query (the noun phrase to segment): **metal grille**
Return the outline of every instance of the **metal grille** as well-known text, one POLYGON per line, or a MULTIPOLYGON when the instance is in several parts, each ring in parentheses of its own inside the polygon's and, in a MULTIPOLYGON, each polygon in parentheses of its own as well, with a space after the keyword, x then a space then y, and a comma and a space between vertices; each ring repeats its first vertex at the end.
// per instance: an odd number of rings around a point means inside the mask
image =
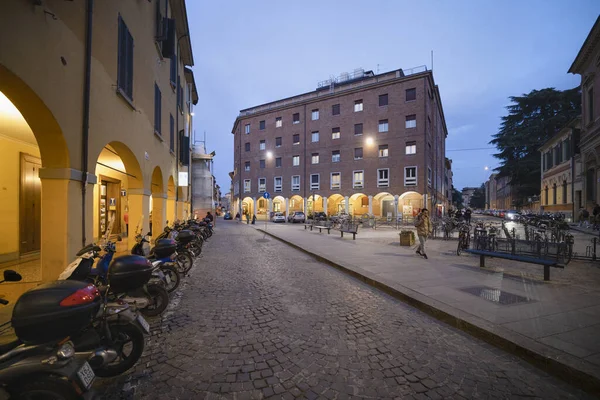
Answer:
POLYGON ((460 289, 462 291, 482 298, 489 301, 502 305, 509 305, 521 303, 531 302, 536 300, 529 298, 525 297, 508 292, 493 288, 485 286, 477 286, 473 287, 469 287, 460 289))

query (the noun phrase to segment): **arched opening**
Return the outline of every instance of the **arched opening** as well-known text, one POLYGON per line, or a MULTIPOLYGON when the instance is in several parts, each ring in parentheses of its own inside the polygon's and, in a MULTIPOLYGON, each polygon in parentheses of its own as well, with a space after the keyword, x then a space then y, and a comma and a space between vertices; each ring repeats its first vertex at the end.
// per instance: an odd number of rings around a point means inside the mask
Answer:
POLYGON ((342 195, 338 194, 334 194, 327 198, 327 212, 328 216, 337 215, 344 211, 344 198, 342 195))
POLYGON ((365 194, 361 193, 354 193, 349 199, 349 214, 355 217, 362 216, 364 214, 368 214, 369 208, 368 209, 369 202, 368 198, 365 194))
POLYGON ((60 126, 47 106, 29 86, 4 66, 0 65, 0 145, 2 149, 0 160, 0 206, 3 218, 0 228, 0 265, 22 272, 27 269, 20 284, 12 285, 4 291, 10 302, 36 282, 54 280, 70 261, 71 257, 82 247, 82 220, 81 207, 73 208, 74 204, 81 205, 81 183, 72 181, 68 148, 60 126))
POLYGON ((374 196, 372 208, 373 208, 373 214, 376 216, 383 217, 391 220, 394 216, 394 201, 395 201, 394 197, 391 193, 387 192, 382 192, 374 196))
POLYGON ((293 212, 298 211, 304 211, 304 202, 301 196, 297 195, 295 195, 290 198, 289 203, 289 214, 291 215, 293 212))
POLYGON ((285 214, 286 210, 285 203, 285 199, 281 196, 276 196, 273 200, 273 212, 280 212, 285 214))
MULTIPOLYGON (((128 146, 121 142, 110 142, 103 147, 97 157, 94 173, 97 179, 97 183, 93 189, 93 234, 95 242, 106 236, 108 228, 111 227, 110 235, 124 237, 135 236, 135 232, 144 233, 142 205, 136 207, 133 203, 137 200, 141 202, 141 193, 134 193, 143 189, 143 179, 140 165, 136 157, 128 146)), ((129 248, 129 241, 118 242, 120 251, 129 248)))
POLYGON ((311 194, 307 199, 307 213, 309 217, 315 212, 322 212, 324 211, 323 204, 323 197, 317 194, 311 194))
POLYGON ((248 215, 249 215, 251 219, 252 217, 255 213, 254 206, 254 202, 252 198, 248 197, 247 197, 242 200, 242 216, 240 217, 244 218, 248 215))
POLYGON ((163 177, 162 172, 159 166, 156 166, 153 171, 151 179, 150 220, 151 225, 150 228, 153 237, 156 237, 162 233, 166 219, 166 204, 167 196, 164 190, 163 177))
POLYGON ((260 197, 257 201, 257 209, 256 213, 257 219, 262 219, 260 220, 268 219, 268 210, 269 204, 268 200, 262 197, 260 197))
POLYGON ((406 192, 399 196, 398 203, 398 218, 401 217, 403 221, 407 222, 411 222, 418 213, 421 208, 423 208, 423 196, 417 192, 410 191, 406 192))
POLYGON ((552 199, 553 205, 556 205, 557 203, 557 187, 556 183, 554 183, 552 188, 553 190, 552 195, 552 199))
POLYGON ((177 219, 176 206, 176 199, 177 191, 172 174, 168 179, 167 186, 167 203, 166 218, 169 223, 173 222, 177 219))

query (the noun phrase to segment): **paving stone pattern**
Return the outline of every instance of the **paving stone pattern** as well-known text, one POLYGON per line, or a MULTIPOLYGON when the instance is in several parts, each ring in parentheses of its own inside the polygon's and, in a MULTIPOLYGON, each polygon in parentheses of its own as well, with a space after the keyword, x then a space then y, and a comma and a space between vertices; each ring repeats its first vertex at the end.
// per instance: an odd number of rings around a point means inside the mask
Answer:
POLYGON ((152 321, 152 330, 144 356, 137 366, 125 375, 111 380, 99 380, 96 385, 103 399, 259 399, 263 398, 340 399, 360 398, 383 399, 509 399, 529 398, 552 399, 585 399, 586 394, 538 370, 519 359, 441 323, 422 313, 275 240, 259 241, 264 235, 248 227, 222 222, 205 248, 203 258, 198 261, 191 275, 174 298, 169 310, 161 320, 152 321))

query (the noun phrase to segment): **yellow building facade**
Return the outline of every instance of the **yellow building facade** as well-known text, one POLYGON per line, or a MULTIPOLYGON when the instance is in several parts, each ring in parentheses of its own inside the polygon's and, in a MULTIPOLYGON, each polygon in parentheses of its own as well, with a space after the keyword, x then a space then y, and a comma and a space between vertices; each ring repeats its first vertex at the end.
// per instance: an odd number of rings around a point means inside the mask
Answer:
POLYGON ((22 290, 41 282, 55 279, 85 243, 97 242, 104 234, 109 222, 114 219, 112 233, 128 237, 129 247, 133 245, 136 228, 146 233, 151 227, 155 236, 164 229, 166 222, 187 217, 190 211, 189 171, 192 116, 197 94, 191 69, 193 59, 185 4, 184 0, 121 1, 6 0, 0 7, 0 211, 0 266, 21 265, 24 261, 38 260, 39 269, 29 269, 22 290))

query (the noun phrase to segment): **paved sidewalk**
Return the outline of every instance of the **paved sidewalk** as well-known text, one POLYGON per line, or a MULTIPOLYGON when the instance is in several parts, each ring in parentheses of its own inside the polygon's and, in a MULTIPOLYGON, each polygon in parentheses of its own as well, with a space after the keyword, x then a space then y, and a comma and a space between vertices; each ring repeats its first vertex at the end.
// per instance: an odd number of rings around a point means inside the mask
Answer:
MULTIPOLYGON (((302 225, 276 224, 269 223, 266 228, 268 233, 324 260, 450 323, 520 355, 552 372, 561 375, 579 386, 600 390, 600 270, 597 264, 572 262, 565 270, 551 269, 551 282, 543 282, 543 267, 490 259, 489 268, 480 270, 477 257, 452 255, 457 242, 436 240, 428 242, 428 261, 414 254, 414 248, 399 247, 397 230, 359 230, 356 241, 346 237, 340 238, 339 231, 332 231, 330 235, 304 229, 302 225)), ((250 227, 265 230, 265 224, 261 223, 250 227)))

